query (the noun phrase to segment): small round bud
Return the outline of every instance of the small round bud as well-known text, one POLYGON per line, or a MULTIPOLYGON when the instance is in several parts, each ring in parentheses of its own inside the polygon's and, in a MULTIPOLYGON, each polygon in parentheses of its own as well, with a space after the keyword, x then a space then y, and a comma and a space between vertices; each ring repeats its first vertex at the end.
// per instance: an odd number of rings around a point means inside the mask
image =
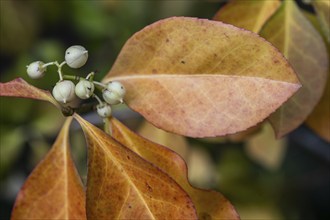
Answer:
POLYGON ((52 93, 53 93, 54 98, 59 102, 64 103, 64 104, 71 101, 75 99, 75 86, 73 82, 69 80, 65 80, 58 82, 53 89, 52 93))
POLYGON ((103 92, 103 97, 106 102, 113 105, 116 104, 122 103, 123 101, 123 99, 126 93, 126 91, 124 87, 120 82, 114 81, 113 82, 109 82, 107 85, 107 87, 103 92))
POLYGON ((112 92, 107 89, 104 89, 102 95, 104 100, 109 104, 113 105, 118 104, 123 102, 122 98, 116 93, 112 92))
POLYGON ((46 72, 46 67, 43 67, 44 63, 41 61, 36 61, 32 63, 27 66, 27 74, 28 74, 30 78, 34 79, 38 79, 44 76, 45 70, 46 72))
POLYGON ((95 88, 93 83, 84 79, 81 79, 77 84, 75 88, 75 92, 78 97, 82 99, 86 99, 90 98, 93 93, 95 88))
POLYGON ((110 105, 106 103, 101 103, 103 104, 99 104, 97 107, 97 112, 100 117, 106 118, 111 116, 111 107, 110 105))
POLYGON ((72 68, 79 68, 83 66, 87 61, 88 57, 88 52, 84 47, 77 45, 76 45, 68 48, 65 53, 65 60, 68 66, 72 68))
POLYGON ((116 93, 123 98, 125 96, 126 92, 126 90, 122 83, 121 83, 117 81, 112 81, 107 84, 107 88, 108 90, 116 93))

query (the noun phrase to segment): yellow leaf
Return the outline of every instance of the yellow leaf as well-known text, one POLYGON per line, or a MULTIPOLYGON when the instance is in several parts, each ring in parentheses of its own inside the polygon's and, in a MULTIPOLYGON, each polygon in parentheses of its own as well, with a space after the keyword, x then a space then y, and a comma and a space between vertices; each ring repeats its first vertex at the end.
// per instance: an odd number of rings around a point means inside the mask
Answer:
POLYGON ((143 29, 128 40, 110 71, 103 81, 120 80, 126 87, 127 91, 125 102, 134 110, 140 113, 149 121, 157 127, 175 133, 195 137, 217 136, 229 134, 244 130, 258 123, 267 117, 300 88, 300 84, 294 72, 278 50, 263 39, 252 33, 220 22, 193 18, 176 17, 159 21, 143 29))
POLYGON ((219 176, 220 176, 215 163, 211 157, 208 150, 204 146, 192 145, 189 151, 186 161, 188 169, 188 179, 191 184, 196 187, 201 188, 208 188, 217 184, 219 180, 219 176))
POLYGON ((271 126, 267 123, 263 125, 262 131, 254 136, 247 140, 245 148, 248 156, 264 167, 270 170, 275 170, 279 168, 282 163, 285 154, 286 148, 286 139, 281 139, 279 140, 275 139, 273 130, 271 126))
POLYGON ((307 125, 321 137, 327 141, 328 142, 330 142, 330 77, 328 77, 327 85, 324 94, 321 99, 320 101, 314 109, 311 115, 310 114, 306 121, 307 125))
POLYGON ((83 119, 79 115, 74 115, 83 128, 88 145, 88 167, 87 190, 87 215, 89 219, 197 219, 195 208, 190 198, 176 182, 161 170, 151 164, 123 145, 120 144, 101 130, 83 119))
POLYGON ((173 134, 157 128, 155 127, 151 124, 146 121, 144 121, 142 125, 138 130, 137 133, 144 137, 145 138, 156 143, 167 147, 179 154, 181 157, 186 158, 188 149, 188 144, 186 138, 180 135, 173 134))
POLYGON ((328 0, 313 0, 312 3, 318 16, 318 18, 320 22, 322 30, 323 30, 326 37, 327 42, 330 43, 330 1, 328 0))
POLYGON ((69 127, 71 123, 71 118, 66 120, 66 121, 52 148, 46 156, 43 161, 40 162, 30 175, 23 186, 16 199, 11 218, 12 220, 25 219, 61 219, 65 220, 74 219, 86 219, 85 204, 85 196, 83 186, 72 159, 70 153, 68 138, 69 127))
POLYGON ((161 169, 177 182, 190 196, 197 210, 199 219, 230 219, 232 220, 239 219, 238 215, 233 207, 225 197, 219 193, 214 191, 197 189, 191 186, 187 179, 187 168, 185 163, 179 155, 167 148, 147 140, 131 131, 117 120, 112 117, 111 122, 113 136, 117 141, 126 146, 139 155, 161 169))
MULTIPOLYGON (((325 90, 321 99, 314 109, 305 122, 308 126, 322 138, 327 141, 330 142, 330 73, 329 71, 327 83, 325 90)), ((311 22, 318 31, 322 33, 321 28, 319 24, 315 15, 314 14, 306 13, 306 16, 311 22)), ((322 35, 326 43, 328 55, 329 57, 330 51, 330 46, 329 42, 326 41, 326 37, 325 34, 322 35)))
POLYGON ((320 34, 315 29, 299 9, 294 1, 289 0, 283 2, 281 7, 275 15, 269 20, 260 33, 265 38, 276 46, 285 56, 289 61, 297 73, 302 84, 302 88, 287 102, 273 114, 268 118, 276 132, 277 137, 281 137, 298 127, 308 116, 312 111, 320 99, 325 88, 329 62, 325 45, 320 34))
POLYGON ((226 23, 258 33, 266 22, 275 12, 279 8, 280 4, 280 0, 232 0, 219 10, 214 17, 213 20, 222 21, 226 23))

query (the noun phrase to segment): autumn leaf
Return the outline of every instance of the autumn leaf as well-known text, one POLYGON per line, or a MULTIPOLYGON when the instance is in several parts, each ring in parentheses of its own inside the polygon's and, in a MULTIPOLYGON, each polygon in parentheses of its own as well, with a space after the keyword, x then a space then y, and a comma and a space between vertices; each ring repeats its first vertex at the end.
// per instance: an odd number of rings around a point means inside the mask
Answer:
POLYGON ((329 58, 328 59, 326 48, 321 36, 303 14, 299 9, 294 1, 284 1, 281 7, 275 15, 269 20, 260 33, 265 38, 276 46, 286 57, 296 71, 302 84, 302 88, 286 103, 268 118, 276 132, 277 137, 281 137, 298 127, 308 116, 313 110, 320 99, 324 91, 328 72, 329 58))
POLYGON ((0 96, 7 96, 12 97, 27 98, 40 100, 49 102, 56 106, 57 108, 61 109, 60 105, 57 102, 52 96, 49 91, 39 89, 29 84, 21 78, 18 78, 6 83, 4 83, 0 82, 0 96))
POLYGON ((184 136, 173 134, 157 128, 150 123, 146 121, 144 121, 137 131, 138 134, 151 141, 156 143, 167 147, 179 154, 179 155, 185 159, 187 159, 186 158, 188 154, 188 142, 186 138, 184 136))
POLYGON ((330 142, 330 77, 328 77, 326 88, 322 97, 320 101, 316 106, 313 111, 311 115, 307 118, 306 123, 311 129, 317 133, 317 134, 328 142, 330 142))
POLYGON ((128 40, 118 57, 110 72, 106 75, 104 82, 115 80, 121 81, 126 87, 127 92, 125 102, 134 110, 140 113, 149 121, 159 128, 179 134, 194 137, 217 136, 229 134, 244 130, 263 120, 291 96, 301 86, 294 72, 278 50, 263 39, 252 33, 220 22, 194 18, 174 17, 157 22, 143 29, 128 40))
MULTIPOLYGON (((321 99, 314 109, 312 113, 308 116, 307 120, 305 121, 308 126, 322 138, 327 141, 330 142, 330 74, 328 71, 328 78, 325 90, 321 99)), ((314 14, 306 13, 306 16, 311 22, 317 30, 322 34, 320 25, 317 21, 317 19, 315 15, 314 14)), ((330 45, 327 41, 326 43, 328 55, 330 54, 330 45)), ((323 38, 326 42, 326 37, 324 33, 323 38)))
POLYGON ((260 164, 265 168, 271 170, 275 170, 279 169, 281 165, 285 155, 286 149, 286 139, 282 138, 283 139, 276 139, 274 135, 273 129, 269 123, 264 123, 262 127, 261 132, 255 135, 249 139, 245 142, 245 149, 247 154, 251 159, 260 164))
POLYGON ((190 196, 197 210, 199 219, 239 219, 238 215, 233 207, 225 197, 219 193, 214 191, 197 189, 191 186, 187 179, 187 166, 181 157, 171 150, 167 148, 152 142, 138 135, 131 131, 117 120, 112 117, 111 122, 113 136, 117 141, 129 148, 140 156, 149 161, 162 170, 175 180, 190 196))
MULTIPOLYGON (((291 131, 301 124, 314 108, 320 97, 324 88, 324 83, 326 78, 327 66, 328 65, 327 56, 323 48, 324 46, 319 35, 303 16, 297 7, 294 2, 286 1, 274 17, 265 26, 261 34, 281 50, 293 66, 299 75, 303 85, 303 87, 287 104, 282 107, 274 114, 269 118, 279 138, 291 131), (319 75, 315 78, 315 72, 319 75)), ((246 20, 242 18, 241 13, 233 10, 239 8, 251 9, 257 5, 262 6, 276 4, 272 1, 233 1, 228 4, 218 12, 215 18, 232 24, 240 27, 256 31, 246 20)), ((246 10, 246 14, 253 16, 248 20, 257 20, 261 13, 246 10)), ((326 12, 321 12, 323 18, 326 12)), ((316 5, 320 5, 324 3, 316 3, 316 5)), ((265 18, 263 21, 266 22, 265 18)))
POLYGON ((276 11, 279 7, 281 2, 278 0, 232 0, 220 9, 216 14, 213 19, 217 21, 222 21, 226 23, 234 25, 238 27, 242 28, 258 33, 266 22, 276 11))
POLYGON ((70 147, 68 141, 68 135, 71 118, 66 120, 66 121, 52 148, 46 156, 43 161, 41 161, 29 176, 17 197, 12 213, 11 219, 61 219, 65 220, 74 219, 86 219, 85 208, 85 196, 83 186, 70 154, 70 147))
POLYGON ((87 192, 87 215, 89 219, 197 219, 195 208, 190 198, 176 182, 166 174, 159 169, 116 141, 104 132, 75 114, 75 117, 83 128, 88 145, 88 169, 87 192))
POLYGON ((313 0, 312 3, 318 16, 319 22, 320 20, 321 27, 324 32, 324 34, 326 37, 327 42, 330 43, 330 1, 326 0, 313 0))

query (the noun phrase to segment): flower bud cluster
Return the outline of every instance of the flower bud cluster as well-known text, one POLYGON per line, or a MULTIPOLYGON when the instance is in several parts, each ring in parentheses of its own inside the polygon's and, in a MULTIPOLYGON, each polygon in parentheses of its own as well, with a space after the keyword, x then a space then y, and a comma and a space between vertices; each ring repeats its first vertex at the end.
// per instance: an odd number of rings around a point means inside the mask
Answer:
POLYGON ((99 103, 96 107, 98 115, 103 118, 111 116, 111 105, 122 103, 126 92, 124 86, 120 82, 114 81, 104 84, 99 82, 93 81, 94 73, 91 73, 85 78, 74 76, 62 75, 62 66, 66 64, 72 68, 80 68, 87 62, 88 56, 88 51, 84 47, 77 45, 68 48, 65 52, 65 60, 60 65, 56 60, 55 62, 45 63, 41 61, 36 61, 27 66, 27 72, 28 76, 34 79, 38 79, 44 76, 47 70, 47 66, 54 65, 58 67, 59 80, 54 87, 52 92, 53 96, 59 103, 66 104, 72 102, 78 98, 84 100, 92 97, 96 98, 99 103), (104 101, 103 101, 94 93, 96 88, 101 90, 104 101), (75 85, 71 80, 80 80, 75 85))

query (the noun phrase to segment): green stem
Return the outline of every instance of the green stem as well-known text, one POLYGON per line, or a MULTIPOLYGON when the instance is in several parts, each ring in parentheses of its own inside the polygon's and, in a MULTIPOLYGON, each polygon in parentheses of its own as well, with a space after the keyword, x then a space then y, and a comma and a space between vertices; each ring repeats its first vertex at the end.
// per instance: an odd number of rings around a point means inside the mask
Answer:
POLYGON ((48 67, 46 66, 56 65, 58 68, 58 72, 60 80, 61 81, 63 80, 62 67, 62 66, 66 64, 66 61, 64 61, 60 64, 56 61, 52 62, 50 62, 43 65, 42 67, 48 67))
POLYGON ((61 82, 63 80, 62 67, 62 66, 66 64, 66 61, 64 61, 60 64, 58 64, 57 60, 56 63, 54 64, 56 64, 58 68, 58 72, 60 80, 61 82))
POLYGON ((48 66, 55 65, 56 65, 57 61, 53 62, 50 62, 43 65, 42 66, 43 68, 48 66))
POLYGON ((107 88, 108 87, 104 84, 96 81, 93 81, 94 84, 103 88, 107 88))
POLYGON ((97 102, 98 101, 100 105, 103 105, 103 103, 101 99, 95 94, 93 94, 93 96, 96 100, 97 98, 97 102))
POLYGON ((93 81, 93 83, 98 90, 102 92, 103 90, 107 88, 108 87, 104 84, 96 81, 93 81))
POLYGON ((63 75, 63 78, 69 80, 78 81, 82 78, 80 76, 68 75, 63 75))
POLYGON ((104 131, 111 136, 112 136, 112 125, 110 121, 110 118, 105 118, 103 119, 104 123, 104 131))
POLYGON ((92 82, 95 74, 96 73, 92 72, 87 75, 86 80, 90 80, 88 81, 92 82))

